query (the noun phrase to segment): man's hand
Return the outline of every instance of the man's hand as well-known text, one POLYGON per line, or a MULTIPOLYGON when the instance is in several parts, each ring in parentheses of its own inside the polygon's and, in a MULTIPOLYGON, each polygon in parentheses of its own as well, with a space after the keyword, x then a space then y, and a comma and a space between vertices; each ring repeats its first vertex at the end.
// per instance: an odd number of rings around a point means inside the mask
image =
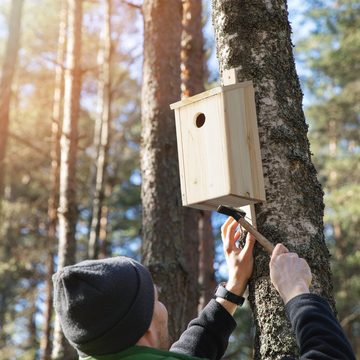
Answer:
POLYGON ((225 288, 235 294, 242 296, 245 291, 248 281, 252 274, 254 261, 253 256, 253 248, 255 243, 255 239, 252 235, 248 234, 244 248, 237 248, 235 243, 239 238, 241 234, 241 230, 236 231, 238 224, 232 217, 229 217, 222 227, 221 230, 224 252, 228 268, 229 275, 229 279, 225 288))
POLYGON ((296 253, 291 253, 283 244, 277 244, 272 254, 270 262, 270 277, 273 284, 279 293, 285 304, 294 297, 301 294, 309 293, 309 287, 311 283, 312 277, 311 271, 309 266, 303 258, 299 258, 296 253))

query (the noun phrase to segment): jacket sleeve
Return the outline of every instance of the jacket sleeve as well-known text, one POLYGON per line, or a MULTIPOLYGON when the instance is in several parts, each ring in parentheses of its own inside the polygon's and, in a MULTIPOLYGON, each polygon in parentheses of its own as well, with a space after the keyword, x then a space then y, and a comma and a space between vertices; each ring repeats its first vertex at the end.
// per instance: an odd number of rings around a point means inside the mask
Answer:
POLYGON ((320 297, 314 294, 303 294, 291 299, 286 305, 286 312, 289 319, 295 332, 298 345, 300 349, 301 359, 323 360, 338 359, 355 360, 355 356, 350 344, 347 339, 339 323, 335 317, 330 307, 326 301, 320 297))
POLYGON ((234 318, 219 303, 212 299, 202 311, 200 315, 189 323, 188 327, 177 342, 173 344, 170 350, 174 352, 185 354, 192 356, 214 360, 220 359, 223 355, 227 347, 229 338, 236 325, 234 318))

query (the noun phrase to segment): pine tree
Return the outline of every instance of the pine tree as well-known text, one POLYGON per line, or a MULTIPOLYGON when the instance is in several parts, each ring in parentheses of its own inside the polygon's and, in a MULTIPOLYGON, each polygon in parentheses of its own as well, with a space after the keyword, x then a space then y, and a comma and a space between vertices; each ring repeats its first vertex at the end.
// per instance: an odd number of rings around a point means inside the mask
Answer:
POLYGON ((9 121, 11 94, 11 88, 18 56, 20 41, 21 19, 23 4, 23 0, 14 0, 12 2, 9 20, 9 35, 6 47, 4 61, 2 69, 0 85, 0 216, 1 214, 1 207, 4 194, 4 188, 6 156, 6 151, 8 135, 9 121))
MULTIPOLYGON (((6 263, 11 257, 10 221, 4 213, 3 205, 5 185, 6 153, 9 133, 10 107, 12 91, 12 86, 18 54, 20 43, 21 20, 23 4, 23 0, 14 0, 11 7, 9 19, 9 34, 6 46, 5 53, 0 82, 0 247, 0 263, 6 263)), ((11 299, 12 275, 10 269, 6 269, 0 272, 1 276, 0 311, 0 327, 5 327, 5 318, 9 303, 11 299)), ((7 334, 3 328, 0 335, 0 348, 5 346, 7 339, 7 334)))
MULTIPOLYGON (((197 314, 197 310, 201 310, 208 302, 212 298, 215 285, 213 264, 214 258, 214 237, 212 233, 211 218, 211 212, 201 211, 184 207, 184 225, 185 253, 188 270, 191 274, 189 281, 189 293, 187 303, 187 320, 194 318, 197 314)), ((202 2, 197 0, 184 0, 183 4, 181 54, 181 83, 182 97, 187 97, 195 95, 204 91, 205 65, 205 57, 202 14, 202 2)))
MULTIPOLYGON (((75 236, 77 217, 76 188, 76 162, 78 142, 78 125, 80 105, 81 81, 81 69, 80 65, 81 47, 82 5, 82 0, 68 0, 68 28, 67 47, 65 71, 64 105, 61 141, 60 182, 60 197, 58 214, 59 218, 59 238, 58 261, 58 269, 75 263, 76 247, 76 241, 75 236)), ((52 358, 59 359, 64 357, 68 359, 75 357, 73 351, 62 334, 58 317, 56 317, 54 328, 54 338, 52 358)))
POLYGON ((65 56, 67 21, 67 9, 65 0, 62 0, 61 4, 58 41, 57 58, 57 66, 55 72, 55 78, 51 128, 51 188, 48 203, 48 238, 46 262, 46 279, 45 300, 43 316, 44 321, 41 345, 41 360, 50 360, 52 349, 51 335, 53 311, 53 295, 52 276, 54 272, 54 256, 57 239, 57 226, 58 222, 57 215, 57 211, 59 200, 59 182, 60 160, 60 151, 61 121, 64 87, 64 69, 65 56))
POLYGON ((160 297, 166 305, 172 315, 169 319, 170 339, 175 340, 186 326, 186 297, 180 303, 178 293, 187 294, 190 275, 187 271, 184 255, 183 217, 182 213, 174 115, 168 105, 180 99, 180 59, 182 24, 182 4, 180 0, 170 0, 162 3, 156 0, 145 0, 142 7, 144 22, 144 53, 142 99, 142 132, 141 155, 142 191, 142 224, 143 246, 143 261, 149 268, 160 291, 160 297))
POLYGON ((101 225, 101 218, 106 219, 104 212, 104 202, 106 178, 106 171, 108 160, 108 155, 110 138, 111 120, 111 55, 112 51, 111 38, 111 30, 112 0, 107 0, 106 2, 103 46, 99 51, 99 64, 100 68, 98 100, 99 104, 98 117, 96 126, 95 137, 96 135, 95 143, 97 147, 97 151, 95 183, 95 192, 92 209, 92 219, 90 229, 88 258, 97 258, 100 250, 100 241, 99 241, 101 225))

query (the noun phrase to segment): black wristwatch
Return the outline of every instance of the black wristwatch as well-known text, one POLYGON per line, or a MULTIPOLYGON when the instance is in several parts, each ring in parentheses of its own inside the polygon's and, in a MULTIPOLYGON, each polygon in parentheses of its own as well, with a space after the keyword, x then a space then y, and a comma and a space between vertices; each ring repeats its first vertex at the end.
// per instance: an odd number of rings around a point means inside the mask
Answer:
POLYGON ((219 297, 231 302, 235 304, 240 306, 244 303, 245 299, 244 297, 237 295, 229 291, 225 288, 226 284, 226 283, 223 282, 218 285, 218 286, 215 293, 214 298, 219 297))

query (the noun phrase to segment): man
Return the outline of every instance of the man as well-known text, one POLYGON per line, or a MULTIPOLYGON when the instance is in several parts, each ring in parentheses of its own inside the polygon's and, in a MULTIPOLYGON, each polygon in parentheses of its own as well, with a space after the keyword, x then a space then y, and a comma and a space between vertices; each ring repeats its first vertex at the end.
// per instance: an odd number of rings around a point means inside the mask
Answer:
MULTIPOLYGON (((119 257, 102 260, 85 261, 73 266, 66 267, 54 275, 54 302, 65 336, 77 350, 81 360, 115 360, 119 359, 132 360, 220 359, 226 350, 229 337, 236 325, 233 315, 238 305, 243 303, 242 297, 253 270, 253 250, 255 239, 249 236, 243 249, 236 248, 236 241, 241 235, 240 230, 236 231, 238 223, 230 217, 222 227, 222 236, 224 251, 229 273, 229 279, 226 285, 220 285, 215 295, 199 316, 190 323, 188 328, 168 352, 167 310, 159 300, 156 288, 147 269, 135 261, 124 257, 119 257)), ((326 301, 309 291, 312 276, 308 264, 294 253, 290 253, 284 245, 278 244, 274 249, 270 262, 270 279, 284 301, 286 311, 296 335, 302 359, 355 359, 352 349, 326 301)))

